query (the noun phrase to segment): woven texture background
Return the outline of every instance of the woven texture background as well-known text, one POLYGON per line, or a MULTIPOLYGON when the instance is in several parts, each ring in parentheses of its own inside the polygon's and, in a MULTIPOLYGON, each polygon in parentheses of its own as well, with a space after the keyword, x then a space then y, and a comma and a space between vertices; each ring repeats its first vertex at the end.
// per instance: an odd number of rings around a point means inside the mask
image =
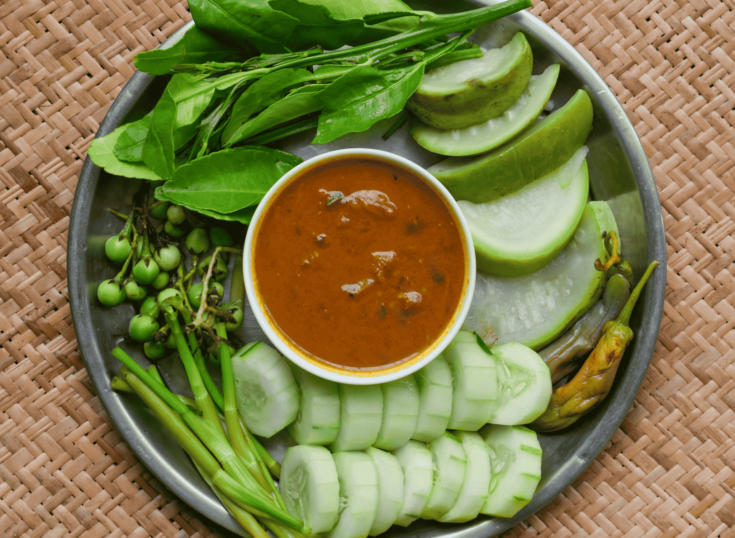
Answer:
MULTIPOLYGON (((533 10, 578 49, 613 88, 636 128, 651 161, 662 202, 669 252, 667 299, 661 333, 652 364, 632 409, 608 446, 587 471, 549 506, 511 531, 509 536, 686 537, 735 537, 735 203, 735 3, 731 0, 546 0, 533 10)), ((178 0, 0 0, 0 207, 0 536, 58 537, 215 535, 217 531, 172 495, 145 470, 116 433, 92 388, 79 357, 67 299, 66 248, 71 202, 86 150, 113 99, 133 72, 134 54, 157 46, 190 18, 185 3, 178 0)))

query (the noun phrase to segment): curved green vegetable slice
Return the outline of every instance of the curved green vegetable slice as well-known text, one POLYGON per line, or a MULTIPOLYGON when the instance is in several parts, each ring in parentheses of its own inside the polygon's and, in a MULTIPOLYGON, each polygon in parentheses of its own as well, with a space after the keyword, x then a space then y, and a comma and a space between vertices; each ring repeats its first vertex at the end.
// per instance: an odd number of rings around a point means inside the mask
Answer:
POLYGON ((559 65, 555 64, 549 67, 540 75, 532 76, 525 90, 514 104, 500 116, 488 120, 482 123, 461 129, 449 130, 438 129, 430 126, 417 119, 412 120, 410 131, 416 142, 428 150, 441 155, 454 156, 466 156, 475 155, 489 151, 498 147, 514 137, 536 120, 543 111, 549 100, 554 89, 559 73, 559 65))
POLYGON ((513 277, 496 277, 478 273, 475 291, 471 307, 463 328, 475 331, 487 343, 503 343, 516 341, 537 350, 553 340, 569 325, 590 308, 601 294, 605 280, 605 273, 595 270, 594 261, 599 258, 604 262, 609 258, 604 245, 603 232, 618 231, 612 212, 606 202, 590 202, 586 206, 579 226, 572 239, 551 263, 535 273, 513 277))
POLYGON ((519 31, 508 44, 503 47, 486 51, 482 58, 461 61, 431 70, 425 74, 416 92, 408 102, 409 108, 426 124, 441 129, 459 129, 478 124, 501 115, 520 97, 527 85, 531 75, 533 60, 531 49, 524 35, 519 31))
POLYGON ((459 205, 470 227, 476 254, 478 269, 492 275, 503 276, 518 276, 534 272, 549 264, 571 239, 581 219, 587 200, 589 189, 588 171, 585 159, 587 148, 583 147, 559 169, 513 193, 482 205, 460 200, 459 205))
POLYGON ((580 90, 562 107, 529 128, 517 138, 489 153, 478 157, 452 157, 429 168, 428 171, 441 181, 456 199, 480 203, 488 202, 516 191, 562 166, 585 142, 592 127, 593 113, 591 100, 584 90, 580 90))

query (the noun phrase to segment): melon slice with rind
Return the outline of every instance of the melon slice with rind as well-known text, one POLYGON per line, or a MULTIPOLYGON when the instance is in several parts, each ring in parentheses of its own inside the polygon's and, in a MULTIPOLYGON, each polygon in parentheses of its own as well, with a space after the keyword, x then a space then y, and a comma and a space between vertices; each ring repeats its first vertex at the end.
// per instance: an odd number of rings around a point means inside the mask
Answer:
POLYGON ((503 114, 520 97, 527 85, 531 75, 533 60, 531 49, 524 35, 519 32, 504 47, 484 51, 484 57, 462 61, 428 71, 424 76, 417 90, 407 103, 412 112, 426 124, 441 129, 458 129, 478 124, 503 114))
POLYGON ((497 276, 518 276, 532 273, 549 264, 571 239, 580 221, 587 201, 589 189, 588 169, 585 159, 588 149, 584 147, 576 152, 573 157, 557 170, 515 192, 496 200, 482 204, 475 204, 465 201, 458 202, 471 231, 476 255, 478 270, 497 276))
POLYGON ((587 203, 580 224, 572 239, 553 261, 539 271, 527 275, 512 277, 497 277, 478 272, 475 290, 469 313, 462 328, 475 331, 488 345, 515 341, 537 350, 553 340, 593 305, 601 295, 607 275, 595 269, 594 264, 598 258, 604 263, 609 256, 604 244, 603 233, 618 232, 617 224, 607 203, 599 201, 587 203))
POLYGON ((489 119, 482 123, 461 129, 444 130, 432 127, 415 118, 411 122, 410 132, 417 143, 426 149, 435 153, 448 156, 468 156, 480 154, 494 149, 515 137, 538 118, 546 106, 553 92, 559 73, 559 65, 555 64, 548 67, 542 74, 532 76, 527 87, 515 103, 500 116, 489 119))
POLYGON ((593 112, 591 99, 584 90, 578 90, 566 104, 539 122, 533 124, 510 142, 488 153, 475 157, 451 157, 427 169, 432 174, 448 189, 455 199, 481 203, 489 202, 516 191, 562 166, 584 144, 592 128, 593 112))

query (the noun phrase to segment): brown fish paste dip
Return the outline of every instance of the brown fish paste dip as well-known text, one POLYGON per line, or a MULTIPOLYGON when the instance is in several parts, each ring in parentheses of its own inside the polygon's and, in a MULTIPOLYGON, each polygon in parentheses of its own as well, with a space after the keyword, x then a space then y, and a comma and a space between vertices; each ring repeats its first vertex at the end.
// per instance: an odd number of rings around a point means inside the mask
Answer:
POLYGON ((410 360, 438 340, 457 314, 465 284, 467 257, 462 232, 449 207, 430 185, 410 171, 393 164, 368 158, 349 157, 327 162, 305 172, 272 198, 255 233, 252 262, 255 285, 260 300, 275 329, 312 358, 349 370, 376 370, 410 360))

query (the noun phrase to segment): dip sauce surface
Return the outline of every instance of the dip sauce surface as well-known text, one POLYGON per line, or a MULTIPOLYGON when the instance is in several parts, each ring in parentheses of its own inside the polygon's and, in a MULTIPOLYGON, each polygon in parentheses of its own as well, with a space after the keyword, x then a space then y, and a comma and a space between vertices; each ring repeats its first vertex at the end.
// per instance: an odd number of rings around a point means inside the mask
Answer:
POLYGON ((409 171, 387 163, 370 159, 350 158, 330 162, 304 173, 272 200, 257 231, 253 255, 255 285, 272 320, 291 341, 317 359, 347 369, 378 369, 411 359, 433 343, 451 322, 457 310, 465 282, 466 258, 462 235, 447 205, 432 188, 409 171))

